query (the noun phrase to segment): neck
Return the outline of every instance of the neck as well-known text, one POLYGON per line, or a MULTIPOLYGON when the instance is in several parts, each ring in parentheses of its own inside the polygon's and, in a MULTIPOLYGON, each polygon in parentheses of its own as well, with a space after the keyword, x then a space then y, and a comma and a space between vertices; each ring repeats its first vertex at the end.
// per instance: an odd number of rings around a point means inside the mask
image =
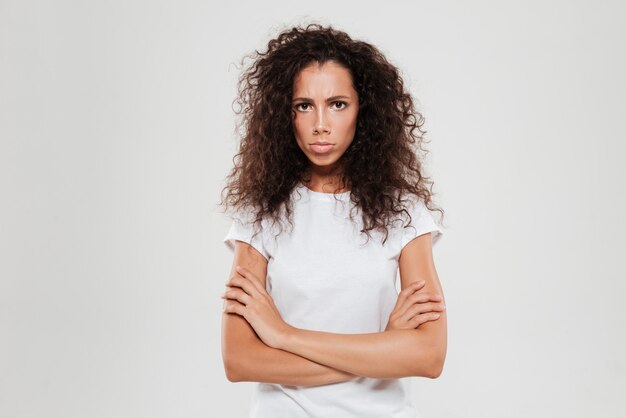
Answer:
POLYGON ((342 182, 342 173, 338 169, 333 172, 321 172, 318 170, 309 169, 304 177, 303 182, 310 190, 328 193, 341 192, 348 191, 346 183, 342 182))

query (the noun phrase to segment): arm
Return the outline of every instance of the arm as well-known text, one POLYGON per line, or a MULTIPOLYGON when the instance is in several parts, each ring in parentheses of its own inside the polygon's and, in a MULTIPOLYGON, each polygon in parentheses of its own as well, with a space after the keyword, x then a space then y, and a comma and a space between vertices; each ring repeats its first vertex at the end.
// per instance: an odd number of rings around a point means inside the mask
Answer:
MULTIPOLYGON (((340 382, 349 380, 357 376, 323 365, 289 352, 267 346, 259 339, 254 330, 244 318, 234 313, 223 313, 222 320, 222 353, 225 371, 228 380, 232 382, 245 381, 251 381, 303 386, 308 386, 340 382)), ((235 271, 235 264, 243 265, 253 272, 261 279, 264 287, 267 273, 267 261, 255 248, 244 242, 237 241, 233 263, 229 277, 242 276, 235 271)))
MULTIPOLYGON (((329 366, 358 375, 376 378, 397 378, 411 376, 421 376, 435 378, 441 374, 446 352, 446 315, 444 310, 439 319, 423 324, 418 329, 402 330, 391 330, 379 333, 359 334, 338 334, 293 328, 283 338, 280 348, 329 366)), ((435 270, 432 254, 431 234, 427 233, 419 236, 406 245, 401 254, 399 263, 402 288, 406 288, 411 282, 419 278, 423 279, 427 282, 424 287, 425 291, 443 293, 435 270)))

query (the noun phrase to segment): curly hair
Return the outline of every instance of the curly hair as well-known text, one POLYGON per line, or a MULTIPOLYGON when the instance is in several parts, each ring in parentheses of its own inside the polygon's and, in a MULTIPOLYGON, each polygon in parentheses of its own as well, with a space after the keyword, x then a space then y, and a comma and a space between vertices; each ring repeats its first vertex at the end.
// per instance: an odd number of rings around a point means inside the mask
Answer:
POLYGON ((236 114, 241 116, 236 128, 241 138, 238 152, 233 158, 234 166, 227 178, 227 185, 222 190, 220 206, 236 210, 250 207, 255 215, 254 224, 259 225, 265 216, 276 222, 285 217, 293 226, 291 194, 295 186, 307 176, 309 160, 296 143, 292 119, 292 99, 294 79, 301 69, 313 63, 334 62, 350 70, 359 102, 356 131, 352 142, 341 158, 341 183, 350 186, 350 200, 362 210, 363 232, 370 238, 370 231, 375 229, 385 233, 384 243, 388 236, 388 228, 401 212, 409 216, 409 227, 411 219, 402 196, 413 195, 421 199, 428 209, 445 213, 431 203, 433 182, 423 174, 421 157, 428 153, 423 147, 425 130, 421 129, 425 118, 416 110, 411 96, 405 89, 403 80, 397 68, 389 62, 379 50, 369 43, 353 39, 346 33, 329 26, 310 24, 305 27, 298 26, 285 30, 267 43, 267 52, 256 51, 240 60, 242 67, 246 58, 252 59, 239 78, 236 114))

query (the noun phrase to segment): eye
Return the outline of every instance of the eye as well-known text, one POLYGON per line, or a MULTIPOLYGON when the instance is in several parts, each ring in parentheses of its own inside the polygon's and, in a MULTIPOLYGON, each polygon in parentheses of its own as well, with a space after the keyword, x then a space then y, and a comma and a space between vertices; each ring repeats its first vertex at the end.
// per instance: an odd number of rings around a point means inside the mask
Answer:
POLYGON ((296 105, 295 104, 295 109, 298 110, 307 110, 307 108, 302 108, 302 106, 310 106, 310 104, 305 102, 304 103, 300 103, 296 105))
POLYGON ((339 109, 338 110, 345 108, 347 104, 345 102, 341 101, 337 101, 332 104, 335 105, 335 109, 339 109), (340 106, 337 106, 338 105, 340 106))

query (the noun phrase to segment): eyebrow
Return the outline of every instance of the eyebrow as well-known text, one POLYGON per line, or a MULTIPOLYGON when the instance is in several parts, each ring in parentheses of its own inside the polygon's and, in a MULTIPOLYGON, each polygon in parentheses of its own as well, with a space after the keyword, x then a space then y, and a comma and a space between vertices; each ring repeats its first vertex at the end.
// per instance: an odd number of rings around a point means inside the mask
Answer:
MULTIPOLYGON (((350 99, 350 97, 349 96, 339 95, 338 96, 334 96, 327 99, 326 98, 326 102, 329 102, 334 101, 340 99, 350 99)), ((296 101, 313 101, 313 99, 305 97, 298 97, 293 99, 294 103, 296 101)))

